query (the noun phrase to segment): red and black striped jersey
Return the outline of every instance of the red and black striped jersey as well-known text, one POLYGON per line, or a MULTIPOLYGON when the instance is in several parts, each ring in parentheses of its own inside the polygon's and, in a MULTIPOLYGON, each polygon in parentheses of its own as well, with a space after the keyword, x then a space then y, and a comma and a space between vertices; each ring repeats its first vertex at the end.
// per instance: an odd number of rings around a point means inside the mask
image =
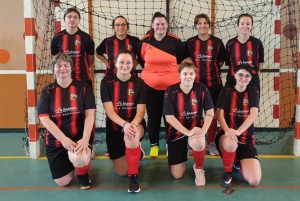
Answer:
POLYGON ((178 65, 184 58, 184 46, 180 39, 176 36, 168 32, 165 37, 161 41, 157 41, 154 36, 146 35, 140 42, 138 46, 139 62, 144 69, 141 74, 141 78, 144 80, 147 85, 157 90, 165 90, 167 87, 180 81, 178 75, 178 65))
MULTIPOLYGON (((190 92, 186 94, 182 91, 180 87, 180 83, 172 85, 167 88, 165 93, 163 111, 163 115, 173 115, 186 129, 191 129, 195 127, 202 127, 203 123, 202 112, 214 108, 214 106, 210 96, 209 92, 204 84, 195 82, 190 92)), ((166 139, 168 143, 169 142, 184 137, 185 135, 176 130, 173 126, 167 123, 166 127, 167 133, 166 139)))
MULTIPOLYGON (((84 82, 73 80, 71 84, 67 88, 63 88, 58 85, 57 82, 52 83, 44 87, 41 93, 40 98, 38 105, 38 117, 48 116, 58 127, 64 134, 72 140, 76 142, 83 137, 84 126, 85 116, 85 110, 96 109, 95 100, 92 90, 88 84, 84 82)), ((46 145, 50 147, 57 147, 62 146, 60 141, 58 141, 47 129, 46 134, 46 145)), ((91 134, 94 135, 94 129, 91 134)))
MULTIPOLYGON (((247 118, 250 113, 250 109, 253 107, 259 108, 259 94, 258 90, 254 87, 248 85, 244 92, 238 92, 234 86, 225 86, 222 90, 219 97, 216 107, 224 110, 224 117, 228 127, 236 130, 242 125, 247 118)), ((242 133, 238 138, 239 141, 245 144, 256 145, 256 141, 254 135, 254 123, 249 128, 242 133)), ((221 133, 225 133, 221 127, 218 132, 221 133)))
MULTIPOLYGON (((116 74, 114 74, 109 76, 102 79, 100 93, 101 91, 101 98, 102 102, 112 102, 114 110, 121 118, 129 122, 130 122, 134 119, 137 112, 137 104, 146 104, 146 86, 143 80, 136 76, 132 76, 128 81, 124 82, 117 78, 116 74)), ((106 126, 111 126, 115 130, 119 130, 120 126, 115 123, 107 117, 106 120, 106 126)))
POLYGON ((204 84, 207 86, 211 86, 223 84, 220 75, 220 71, 219 62, 225 62, 225 48, 223 42, 218 38, 211 35, 208 39, 204 41, 199 39, 198 35, 187 40, 185 44, 185 53, 186 57, 191 57, 197 67, 196 77, 196 81, 204 84))
POLYGON ((115 63, 114 62, 116 57, 120 50, 121 50, 125 49, 130 51, 135 55, 137 55, 137 46, 140 40, 136 37, 129 35, 125 38, 126 39, 121 40, 114 36, 104 39, 101 43, 96 49, 96 54, 101 55, 106 54, 108 58, 108 63, 110 68, 106 70, 105 75, 106 76, 108 76, 114 74, 115 67, 115 63))
POLYGON ((91 37, 86 33, 80 30, 79 30, 74 34, 70 35, 66 30, 63 30, 55 35, 51 42, 51 54, 54 55, 58 54, 59 52, 68 54, 72 59, 73 61, 74 66, 74 70, 72 76, 74 79, 82 81, 91 80, 90 69, 89 65, 88 64, 87 55, 94 55, 94 43, 91 37))
POLYGON ((264 48, 262 42, 258 39, 252 36, 250 36, 250 38, 244 43, 240 43, 236 37, 229 40, 226 45, 226 59, 225 64, 230 67, 229 68, 230 73, 233 77, 234 73, 234 70, 238 65, 243 64, 249 64, 253 69, 253 74, 257 74, 257 72, 259 69, 259 63, 263 63, 264 61, 264 48))

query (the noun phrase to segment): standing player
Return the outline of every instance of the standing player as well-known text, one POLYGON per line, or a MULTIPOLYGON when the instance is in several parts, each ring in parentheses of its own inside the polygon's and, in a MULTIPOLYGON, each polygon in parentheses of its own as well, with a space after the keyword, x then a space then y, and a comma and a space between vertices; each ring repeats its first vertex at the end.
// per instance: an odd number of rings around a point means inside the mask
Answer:
POLYGON ((146 103, 148 119, 148 125, 147 130, 149 135, 151 148, 150 153, 150 157, 157 157, 159 150, 159 136, 162 114, 165 89, 169 86, 178 82, 179 82, 178 73, 178 63, 180 63, 184 57, 184 46, 180 39, 176 36, 167 32, 168 24, 166 16, 159 12, 157 12, 153 15, 150 33, 142 39, 138 46, 138 50, 140 63, 144 69, 141 74, 141 77, 145 82, 147 86, 147 103, 146 103))
MULTIPOLYGON (((191 57, 197 67, 196 77, 195 81, 200 82, 206 85, 209 92, 213 101, 214 105, 216 105, 220 92, 223 86, 222 81, 220 75, 220 68, 222 67, 225 60, 225 48, 223 42, 218 38, 208 33, 211 25, 209 17, 205 14, 200 14, 195 16, 194 21, 194 28, 198 31, 198 35, 191 38, 186 41, 185 45, 185 49, 186 57, 191 57)), ((215 137, 217 129, 217 121, 215 116, 208 130, 207 150, 210 151, 211 155, 219 155, 214 142, 215 137)))
POLYGON ((106 139, 109 156, 113 163, 114 168, 118 175, 123 176, 127 175, 130 178, 128 192, 139 192, 140 190, 138 175, 138 170, 140 158, 143 158, 144 153, 141 153, 140 141, 144 135, 146 124, 144 119, 146 104, 146 86, 142 79, 130 74, 134 64, 135 57, 129 50, 121 50, 116 56, 115 64, 117 71, 117 73, 104 78, 101 82, 101 97, 106 114, 106 139))
MULTIPOLYGON (((96 49, 96 55, 101 61, 105 63, 107 68, 105 74, 106 77, 115 73, 115 64, 114 62, 116 57, 120 50, 126 49, 127 50, 131 52, 135 55, 137 55, 137 46, 140 40, 136 37, 132 36, 128 34, 127 33, 129 29, 129 24, 127 20, 127 19, 122 16, 117 16, 112 22, 112 30, 113 28, 115 34, 112 36, 104 39, 101 43, 96 49), (104 55, 105 53, 107 56, 106 58, 104 55)), ((136 75, 135 70, 135 69, 138 64, 137 60, 135 58, 134 63, 133 70, 132 74, 136 75)))
POLYGON ((46 154, 53 180, 60 186, 65 186, 69 184, 73 178, 75 168, 81 189, 87 189, 91 187, 91 183, 88 173, 91 163, 90 157, 92 145, 94 137, 94 131, 93 127, 95 116, 95 99, 92 90, 88 84, 72 79, 71 74, 74 69, 73 62, 68 54, 60 53, 52 59, 52 70, 56 80, 52 83, 44 87, 41 94, 38 106, 38 115, 42 123, 47 130, 45 138, 46 144, 46 154))
POLYGON ((239 163, 241 172, 245 180, 252 186, 257 186, 260 182, 262 174, 257 152, 255 145, 257 144, 254 135, 254 120, 258 117, 259 103, 259 91, 254 87, 248 86, 252 77, 253 68, 247 64, 241 64, 235 68, 235 72, 234 77, 236 81, 236 86, 225 86, 222 90, 217 105, 217 118, 221 126, 218 134, 217 134, 215 142, 222 158, 224 169, 221 184, 223 187, 227 188, 231 187, 232 175, 232 169, 234 162, 239 163))
POLYGON ((60 32, 55 35, 51 42, 51 53, 53 56, 59 53, 64 53, 68 54, 72 58, 75 70, 74 68, 72 79, 83 81, 89 84, 92 89, 92 85, 90 71, 90 67, 94 62, 94 43, 92 39, 89 35, 78 28, 78 25, 80 21, 80 15, 79 11, 75 8, 68 8, 64 14, 64 18, 66 25, 66 29, 60 32))
POLYGON ((214 116, 213 104, 209 93, 204 84, 195 82, 196 72, 197 68, 191 59, 187 57, 179 66, 179 75, 181 82, 170 86, 166 89, 164 101, 163 114, 165 115, 167 123, 168 123, 166 128, 167 132, 168 156, 168 161, 171 173, 174 178, 178 179, 182 177, 186 168, 187 154, 187 142, 192 149, 192 153, 194 158, 194 163, 193 168, 196 176, 195 180, 196 186, 201 186, 205 185, 205 179, 203 166, 205 155, 205 135, 214 116), (204 109, 206 114, 203 125, 202 113, 204 109))
POLYGON ((238 65, 243 64, 249 64, 252 68, 252 78, 248 86, 255 86, 260 92, 260 82, 258 74, 262 68, 264 60, 264 48, 262 42, 258 39, 250 35, 251 31, 253 28, 253 17, 249 14, 241 14, 238 18, 237 23, 239 30, 239 35, 236 37, 229 40, 226 45, 226 59, 225 64, 229 67, 225 85, 230 85, 234 86, 236 84, 236 80, 234 78, 234 72, 238 65))

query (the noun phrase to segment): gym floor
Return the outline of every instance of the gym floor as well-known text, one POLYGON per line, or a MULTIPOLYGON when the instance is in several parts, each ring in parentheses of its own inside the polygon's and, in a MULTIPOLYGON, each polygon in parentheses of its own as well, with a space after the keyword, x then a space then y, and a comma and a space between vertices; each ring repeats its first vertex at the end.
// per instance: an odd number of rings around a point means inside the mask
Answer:
POLYGON ((61 201, 66 200, 99 200, 103 201, 108 200, 153 200, 157 201, 164 200, 183 200, 185 199, 220 200, 224 201, 229 200, 249 201, 247 200, 266 201, 299 200, 300 194, 300 159, 296 157, 292 154, 293 146, 293 132, 286 133, 284 138, 274 144, 257 146, 263 173, 262 180, 259 186, 254 188, 249 186, 243 179, 239 172, 235 172, 232 189, 234 190, 232 194, 223 193, 224 189, 219 183, 221 179, 222 169, 222 162, 219 157, 207 155, 204 164, 206 183, 205 187, 196 187, 194 181, 193 162, 193 158, 189 157, 187 164, 187 171, 182 179, 176 180, 170 175, 165 154, 165 144, 164 140, 160 140, 160 154, 158 158, 154 159, 149 157, 149 141, 143 141, 142 144, 147 156, 140 164, 139 173, 139 178, 141 186, 141 192, 137 194, 127 194, 128 178, 118 176, 114 173, 112 162, 104 154, 106 144, 99 144, 97 147, 97 156, 92 162, 92 166, 89 172, 92 182, 92 188, 88 190, 79 190, 76 176, 69 186, 65 187, 58 187, 51 177, 47 161, 42 150, 42 156, 38 159, 31 159, 25 155, 22 143, 22 138, 24 134, 18 133, 1 133, 0 134, 0 200, 7 201, 23 200, 27 201, 44 200, 57 200, 61 201))

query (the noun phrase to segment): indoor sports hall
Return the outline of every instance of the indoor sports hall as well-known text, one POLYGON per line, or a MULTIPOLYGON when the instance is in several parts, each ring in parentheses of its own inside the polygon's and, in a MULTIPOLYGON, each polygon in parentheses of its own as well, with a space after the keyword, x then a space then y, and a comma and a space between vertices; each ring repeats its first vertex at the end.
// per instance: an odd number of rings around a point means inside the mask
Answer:
MULTIPOLYGON (((7 1, 1 0, 0 5, 0 50, 0 84, 1 88, 0 107, 0 200, 108 200, 172 200, 195 199, 218 200, 299 200, 300 194, 300 122, 299 106, 300 102, 299 57, 300 45, 299 41, 300 13, 300 4, 298 0, 291 1, 265 0, 228 1, 222 0, 171 0, 167 1, 153 0, 123 0, 119 1, 89 0, 37 0, 7 1), (63 18, 65 10, 75 6, 81 13, 79 28, 89 34, 95 43, 95 49, 103 39, 113 35, 112 20, 120 15, 128 19, 130 35, 142 38, 151 27, 151 19, 153 14, 158 11, 166 15, 169 22, 169 31, 179 37, 183 43, 193 36, 197 35, 194 25, 194 16, 201 13, 207 14, 211 20, 210 34, 219 37, 225 45, 229 39, 238 35, 237 20, 240 13, 252 14, 254 27, 250 34, 261 40, 264 46, 264 61, 260 76, 260 102, 259 115, 254 124, 258 152, 262 170, 262 178, 258 187, 250 187, 239 171, 233 172, 232 187, 228 190, 220 185, 223 167, 221 158, 206 153, 204 165, 206 184, 202 187, 196 187, 193 166, 193 157, 189 155, 184 176, 178 180, 174 179, 170 173, 166 154, 165 129, 161 128, 159 157, 153 158, 149 157, 150 147, 147 133, 141 143, 146 154, 139 167, 140 193, 127 193, 128 178, 119 176, 114 172, 111 160, 106 156, 105 113, 100 96, 100 84, 106 68, 105 64, 96 58, 91 73, 96 101, 96 137, 94 143, 96 154, 89 173, 92 184, 90 190, 79 190, 76 177, 67 187, 59 187, 52 179, 45 153, 45 130, 37 116, 37 106, 42 88, 54 81, 51 65, 51 41, 54 35, 67 27, 63 18)), ((228 68, 225 64, 221 69, 221 75, 224 85, 228 68)), ((138 75, 143 69, 138 66, 138 75)), ((147 113, 145 118, 147 123, 147 113)))

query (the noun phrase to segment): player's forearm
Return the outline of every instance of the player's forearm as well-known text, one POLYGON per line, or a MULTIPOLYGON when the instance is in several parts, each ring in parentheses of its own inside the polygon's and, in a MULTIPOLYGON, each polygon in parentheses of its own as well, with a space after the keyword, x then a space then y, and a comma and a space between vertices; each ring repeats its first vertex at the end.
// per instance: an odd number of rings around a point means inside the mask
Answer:
POLYGON ((138 104, 137 108, 137 112, 133 120, 131 121, 135 124, 138 125, 143 119, 145 115, 145 109, 146 105, 144 104, 138 104))
POLYGON ((216 117, 218 121, 220 124, 221 128, 225 131, 229 128, 225 120, 224 115, 224 111, 219 108, 217 108, 216 115, 216 117))
POLYGON ((95 60, 94 55, 87 55, 87 58, 89 67, 93 65, 94 61, 95 60))
POLYGON ((258 116, 258 108, 257 110, 253 110, 251 111, 250 109, 250 113, 246 119, 243 123, 237 130, 238 131, 240 135, 252 125, 257 118, 258 116))
POLYGON ((66 137, 65 135, 57 126, 49 117, 40 117, 40 120, 41 122, 44 126, 55 138, 61 142, 62 142, 62 140, 66 137))
POLYGON ((96 57, 101 60, 101 61, 105 63, 106 66, 108 66, 108 60, 105 56, 101 55, 98 55, 96 52, 96 57))
POLYGON ((188 135, 189 131, 189 130, 182 125, 178 120, 179 119, 174 118, 176 117, 172 115, 166 115, 165 117, 167 122, 175 128, 176 130, 185 135, 188 135))
POLYGON ((214 117, 214 109, 211 109, 206 111, 206 115, 204 119, 204 123, 202 129, 203 132, 206 133, 214 117))
POLYGON ((85 111, 84 129, 83 134, 83 138, 89 140, 92 132, 93 126, 94 128, 95 114, 95 109, 90 109, 85 111))

